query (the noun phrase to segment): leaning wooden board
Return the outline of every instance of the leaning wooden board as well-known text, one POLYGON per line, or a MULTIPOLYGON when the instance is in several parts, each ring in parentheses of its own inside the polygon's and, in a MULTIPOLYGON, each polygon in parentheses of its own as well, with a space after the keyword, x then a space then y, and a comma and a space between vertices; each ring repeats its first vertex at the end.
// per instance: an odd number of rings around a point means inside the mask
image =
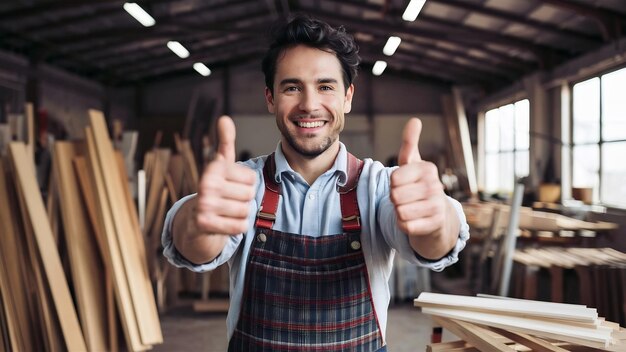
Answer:
POLYGON ((19 240, 22 235, 17 222, 17 214, 15 214, 16 200, 11 196, 8 181, 5 176, 6 172, 4 159, 0 158, 0 205, 0 219, 3 229, 0 233, 0 257, 2 257, 0 263, 6 269, 7 279, 7 286, 3 290, 5 298, 5 303, 10 302, 11 309, 15 310, 14 325, 9 327, 16 330, 16 335, 17 341, 12 341, 13 349, 18 350, 30 351, 36 348, 32 344, 33 338, 28 318, 31 310, 26 293, 28 290, 25 282, 26 276, 22 273, 25 269, 21 259, 26 257, 19 240))
POLYGON ((138 248, 137 243, 131 236, 141 237, 139 228, 134 227, 130 216, 131 212, 127 208, 122 186, 120 180, 112 144, 107 132, 107 128, 103 113, 90 109, 89 113, 97 154, 96 161, 100 164, 101 172, 107 171, 107 177, 103 177, 105 192, 106 196, 109 201, 109 209, 111 213, 114 227, 114 237, 121 254, 123 264, 126 273, 134 310, 137 317, 137 321, 142 343, 146 345, 159 344, 163 341, 155 299, 147 271, 145 254, 141 255, 142 251, 138 248))
POLYGON ((110 263, 110 256, 106 250, 107 246, 102 241, 106 241, 104 231, 104 227, 100 220, 96 203, 97 191, 95 184, 95 180, 90 176, 86 158, 81 156, 73 158, 74 171, 80 186, 83 201, 88 214, 93 231, 100 250, 100 255, 104 263, 105 271, 105 289, 106 295, 108 344, 110 352, 117 352, 119 343, 118 338, 117 316, 115 312, 115 294, 112 280, 113 280, 112 266, 110 263))
POLYGON ((38 190, 39 188, 35 176, 34 165, 30 162, 25 145, 21 143, 14 142, 9 145, 10 152, 17 178, 18 187, 21 191, 24 198, 25 204, 31 219, 37 219, 31 222, 43 268, 48 282, 51 295, 67 349, 73 351, 86 351, 86 346, 64 272, 61 265, 61 261, 58 252, 50 249, 55 248, 53 236, 44 205, 38 190))
POLYGON ((84 144, 61 141, 57 141, 54 146, 55 180, 61 195, 59 199, 67 249, 69 254, 75 294, 81 323, 88 348, 92 351, 101 351, 108 350, 106 339, 107 332, 106 323, 106 315, 104 277, 105 273, 102 261, 98 252, 96 240, 88 224, 88 215, 81 198, 78 180, 73 170, 72 159, 80 154, 79 150, 84 150, 84 144))
POLYGON ((99 216, 98 223, 101 228, 100 233, 104 234, 100 245, 107 271, 112 274, 116 301, 118 306, 120 319, 127 344, 127 348, 133 351, 142 351, 150 348, 150 345, 143 343, 139 332, 138 319, 133 306, 129 281, 121 257, 122 256, 115 233, 115 229, 110 209, 111 209, 104 184, 104 175, 97 157, 96 146, 92 130, 89 126, 86 130, 86 136, 89 155, 88 162, 91 178, 95 187, 95 191, 97 195, 97 200, 96 204, 99 216))

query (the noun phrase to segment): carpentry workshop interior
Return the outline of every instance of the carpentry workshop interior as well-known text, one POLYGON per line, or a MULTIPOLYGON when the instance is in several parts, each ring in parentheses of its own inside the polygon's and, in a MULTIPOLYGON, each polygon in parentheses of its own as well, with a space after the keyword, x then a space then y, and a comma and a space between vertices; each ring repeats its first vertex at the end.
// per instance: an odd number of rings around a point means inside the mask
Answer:
POLYGON ((626 0, 210 0, 15 0, 0 2, 0 351, 626 351, 626 0))

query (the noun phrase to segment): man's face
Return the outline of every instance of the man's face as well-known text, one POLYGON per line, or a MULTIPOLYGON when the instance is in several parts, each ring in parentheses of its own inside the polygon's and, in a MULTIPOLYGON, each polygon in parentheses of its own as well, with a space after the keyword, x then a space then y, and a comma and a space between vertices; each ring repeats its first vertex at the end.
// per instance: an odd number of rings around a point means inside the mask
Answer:
POLYGON ((346 93, 342 76, 341 65, 335 54, 306 46, 300 45, 286 50, 278 59, 274 83, 274 94, 267 87, 265 94, 269 112, 275 114, 278 128, 281 132, 283 141, 283 148, 289 148, 303 156, 313 158, 321 154, 338 143, 338 137, 344 126, 344 114, 350 111, 354 88, 351 84, 346 93))

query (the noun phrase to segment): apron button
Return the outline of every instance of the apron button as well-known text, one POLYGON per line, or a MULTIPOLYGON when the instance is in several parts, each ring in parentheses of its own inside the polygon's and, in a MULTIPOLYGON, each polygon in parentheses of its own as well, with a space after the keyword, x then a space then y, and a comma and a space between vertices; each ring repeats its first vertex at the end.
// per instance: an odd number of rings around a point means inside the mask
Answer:
POLYGON ((266 235, 263 233, 262 233, 258 235, 257 238, 259 241, 265 243, 267 239, 266 235))
POLYGON ((350 245, 353 250, 359 250, 361 247, 361 245, 359 241, 352 241, 350 245))

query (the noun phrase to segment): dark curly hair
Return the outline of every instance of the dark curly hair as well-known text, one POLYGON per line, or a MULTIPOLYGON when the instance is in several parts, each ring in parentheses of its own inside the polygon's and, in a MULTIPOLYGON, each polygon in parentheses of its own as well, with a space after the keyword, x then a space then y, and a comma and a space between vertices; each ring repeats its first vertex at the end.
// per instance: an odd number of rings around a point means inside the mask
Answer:
POLYGON ((272 42, 262 62, 262 69, 265 76, 265 83, 272 93, 278 57, 287 49, 300 44, 334 53, 341 64, 345 89, 347 90, 357 76, 359 61, 358 48, 352 36, 346 32, 343 25, 336 29, 326 23, 303 14, 298 14, 290 21, 283 20, 275 25, 271 33, 272 42))

